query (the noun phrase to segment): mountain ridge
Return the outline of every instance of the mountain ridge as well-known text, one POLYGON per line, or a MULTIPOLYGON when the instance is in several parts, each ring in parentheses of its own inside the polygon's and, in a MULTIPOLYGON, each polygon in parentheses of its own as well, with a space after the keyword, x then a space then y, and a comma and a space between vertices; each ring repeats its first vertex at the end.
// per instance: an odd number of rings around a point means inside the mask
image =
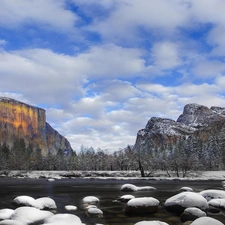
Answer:
POLYGON ((16 138, 17 139, 24 139, 26 145, 31 144, 33 145, 34 149, 41 149, 43 155, 47 155, 48 153, 55 154, 60 148, 68 153, 73 151, 68 140, 51 127, 46 121, 46 113, 44 109, 27 104, 17 100, 5 97, 0 97, 0 141, 1 145, 5 143, 11 148, 16 138))
POLYGON ((154 153, 155 152, 161 152, 161 155, 166 153, 168 155, 170 151, 172 155, 175 151, 179 151, 180 146, 191 149, 190 151, 197 152, 196 156, 203 166, 204 165, 203 161, 211 162, 222 169, 225 164, 225 108, 221 107, 213 106, 210 108, 195 103, 191 103, 184 106, 183 112, 176 121, 168 118, 152 117, 147 123, 145 127, 137 132, 137 137, 133 149, 136 151, 142 151, 154 153))

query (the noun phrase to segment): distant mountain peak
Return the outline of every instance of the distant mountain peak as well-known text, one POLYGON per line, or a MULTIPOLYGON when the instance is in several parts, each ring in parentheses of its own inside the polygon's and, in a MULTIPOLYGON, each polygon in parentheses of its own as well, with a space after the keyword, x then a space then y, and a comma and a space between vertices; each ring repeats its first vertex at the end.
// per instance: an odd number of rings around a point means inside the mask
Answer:
POLYGON ((167 118, 153 117, 148 121, 144 129, 138 131, 134 149, 147 148, 157 149, 164 145, 164 149, 169 145, 176 145, 179 141, 183 140, 187 140, 189 138, 202 142, 206 146, 211 144, 212 136, 216 136, 219 142, 218 145, 225 145, 225 108, 221 107, 214 106, 210 108, 198 104, 193 103, 185 105, 183 112, 176 121, 167 118))

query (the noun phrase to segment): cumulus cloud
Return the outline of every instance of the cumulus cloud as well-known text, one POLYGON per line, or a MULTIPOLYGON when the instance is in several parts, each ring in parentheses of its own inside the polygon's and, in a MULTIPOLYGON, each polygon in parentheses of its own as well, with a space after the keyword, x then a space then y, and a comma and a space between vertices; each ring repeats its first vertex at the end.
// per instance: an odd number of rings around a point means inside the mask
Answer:
POLYGON ((168 42, 155 43, 152 49, 152 55, 154 62, 155 65, 161 69, 171 69, 180 65, 181 64, 181 60, 179 54, 179 50, 178 46, 174 43, 168 42))
POLYGON ((2 79, 1 86, 1 90, 5 91, 10 90, 14 90, 14 92, 23 93, 25 97, 39 103, 56 105, 65 101, 65 98, 72 98, 73 94, 82 95, 82 83, 84 82, 83 78, 79 73, 75 75, 76 67, 73 57, 66 56, 54 53, 50 50, 36 49, 8 52, 0 52, 0 71, 2 79))
POLYGON ((74 24, 78 20, 78 16, 70 11, 66 9, 66 0, 47 0, 49 1, 42 0, 36 1, 24 0, 20 0, 16 2, 12 0, 1 0, 0 17, 1 22, 0 26, 5 27, 9 29, 14 29, 21 26, 30 24, 37 23, 49 29, 54 28, 52 29, 62 30, 64 31, 73 28, 74 24))
POLYGON ((69 139, 74 149, 78 148, 83 144, 87 146, 100 147, 112 151, 124 147, 128 144, 134 144, 137 131, 143 128, 152 116, 157 116, 175 119, 181 114, 184 105, 193 102, 209 106, 214 105, 225 106, 224 94, 225 76, 224 56, 225 50, 224 37, 225 20, 223 14, 225 4, 223 0, 170 0, 101 0, 97 1, 91 0, 40 0, 36 1, 24 0, 2 0, 0 11, 0 26, 2 30, 0 42, 0 55, 1 95, 11 97, 27 103, 45 108, 48 122, 69 139), (15 42, 12 38, 16 31, 15 42))
POLYGON ((150 1, 142 0, 138 1, 132 0, 125 0, 123 1, 116 1, 117 7, 112 8, 112 9, 106 17, 105 20, 98 19, 94 21, 94 24, 90 26, 90 29, 95 31, 101 34, 103 38, 116 41, 120 38, 130 40, 138 39, 139 30, 144 29, 147 33, 151 33, 152 29, 160 30, 164 34, 172 32, 177 28, 187 23, 190 16, 185 2, 180 2, 176 0, 173 0, 169 2, 164 0, 156 0, 150 1))

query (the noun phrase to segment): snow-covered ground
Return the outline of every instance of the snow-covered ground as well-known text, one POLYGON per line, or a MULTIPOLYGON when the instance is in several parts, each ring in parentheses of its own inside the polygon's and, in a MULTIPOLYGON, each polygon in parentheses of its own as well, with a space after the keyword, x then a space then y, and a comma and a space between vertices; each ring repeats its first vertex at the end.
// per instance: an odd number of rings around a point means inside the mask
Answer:
POLYGON ((86 179, 90 178, 101 179, 118 179, 122 180, 137 179, 142 179, 163 180, 218 180, 225 180, 225 171, 218 171, 190 172, 187 177, 183 178, 175 176, 175 174, 170 177, 167 176, 166 172, 160 171, 154 173, 154 176, 145 178, 141 177, 139 171, 0 171, 0 177, 2 178, 6 177, 13 178, 19 178, 42 179, 47 179, 50 181, 54 181, 54 179, 66 179, 82 178, 86 179))

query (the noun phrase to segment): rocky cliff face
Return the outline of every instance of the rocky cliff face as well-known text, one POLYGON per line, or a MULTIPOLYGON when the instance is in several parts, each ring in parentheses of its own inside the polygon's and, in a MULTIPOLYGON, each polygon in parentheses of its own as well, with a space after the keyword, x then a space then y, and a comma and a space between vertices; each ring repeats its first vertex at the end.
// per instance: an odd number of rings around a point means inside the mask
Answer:
POLYGON ((156 118, 154 117, 149 120, 145 128, 138 131, 136 142, 134 148, 147 148, 158 149, 163 146, 164 149, 166 149, 168 145, 175 145, 178 141, 183 140, 191 139, 196 141, 201 142, 201 145, 208 146, 212 143, 212 140, 217 142, 217 145, 222 149, 223 146, 225 146, 225 108, 219 107, 214 107, 208 108, 208 107, 196 104, 189 104, 184 107, 183 114, 175 121, 170 119, 162 118, 156 118))
POLYGON ((61 135, 50 126, 46 121, 46 117, 45 110, 43 109, 26 104, 9 98, 1 97, 0 100, 0 144, 6 143, 10 148, 13 145, 15 138, 23 138, 26 144, 32 143, 35 149, 38 148, 42 149, 42 154, 46 155, 50 152, 55 155, 59 148, 66 151, 73 151, 68 140, 61 135))

